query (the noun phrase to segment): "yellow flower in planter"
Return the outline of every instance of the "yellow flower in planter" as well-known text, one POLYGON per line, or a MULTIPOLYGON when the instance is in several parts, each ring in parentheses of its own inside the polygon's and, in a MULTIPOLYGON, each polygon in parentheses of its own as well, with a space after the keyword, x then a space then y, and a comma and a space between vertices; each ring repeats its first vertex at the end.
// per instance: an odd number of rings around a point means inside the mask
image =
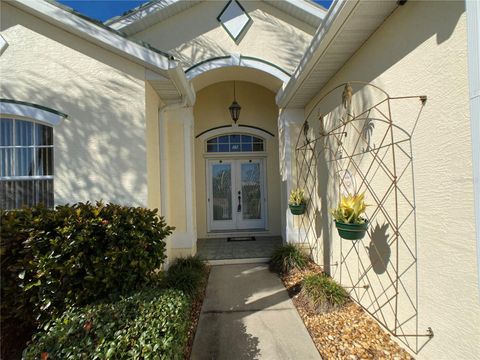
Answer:
POLYGON ((331 212, 336 221, 338 222, 350 224, 363 224, 366 220, 360 216, 365 212, 367 206, 364 201, 364 193, 359 194, 344 196, 341 197, 339 204, 337 208, 332 210, 331 212))
POLYGON ((300 205, 305 204, 304 190, 300 188, 297 189, 293 190, 292 190, 290 194, 289 201, 289 205, 293 205, 296 206, 300 205))
POLYGON ((306 201, 304 195, 304 190, 300 188, 291 191, 288 204, 291 212, 294 215, 301 215, 305 213, 306 205, 306 201))
POLYGON ((349 240, 357 240, 361 239, 365 236, 368 226, 368 221, 361 216, 365 211, 367 206, 364 201, 364 194, 358 194, 354 195, 342 196, 338 206, 336 209, 331 210, 332 214, 335 219, 335 225, 341 238, 349 240))

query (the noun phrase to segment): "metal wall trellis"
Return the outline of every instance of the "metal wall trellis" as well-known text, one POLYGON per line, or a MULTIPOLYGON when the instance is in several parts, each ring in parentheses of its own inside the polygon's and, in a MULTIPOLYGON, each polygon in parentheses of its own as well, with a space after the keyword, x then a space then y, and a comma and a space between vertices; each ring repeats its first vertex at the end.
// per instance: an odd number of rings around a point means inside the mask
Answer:
POLYGON ((413 166, 412 136, 426 101, 426 96, 392 97, 375 85, 361 82, 349 82, 337 86, 320 99, 309 113, 295 145, 297 187, 304 189, 308 201, 306 213, 296 219, 300 241, 309 245, 311 256, 321 263, 325 271, 340 279, 341 283, 349 290, 351 297, 393 334, 415 352, 420 350, 419 338, 423 336, 432 337, 433 333, 429 327, 426 334, 418 334, 417 257, 416 218, 413 166), (369 206, 366 214, 370 224, 367 236, 359 241, 341 240, 331 226, 330 208, 335 207, 341 193, 364 193, 369 206), (411 118, 411 128, 402 128, 393 122, 392 108, 396 108, 402 116, 411 118), (335 258, 335 253, 339 254, 336 263, 331 263, 335 258), (314 121, 313 112, 318 115, 314 121))

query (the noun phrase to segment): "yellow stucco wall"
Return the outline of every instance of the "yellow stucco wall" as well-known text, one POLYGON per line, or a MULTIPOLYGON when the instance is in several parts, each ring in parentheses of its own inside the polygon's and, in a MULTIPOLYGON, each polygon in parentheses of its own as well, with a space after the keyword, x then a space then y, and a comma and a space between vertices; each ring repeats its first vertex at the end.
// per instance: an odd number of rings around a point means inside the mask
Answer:
MULTIPOLYGON (((256 126, 266 130, 275 135, 272 139, 264 136, 267 140, 266 172, 268 211, 267 225, 269 232, 266 234, 281 235, 280 200, 280 186, 278 156, 277 124, 278 112, 274 98, 275 94, 267 89, 253 83, 241 82, 236 82, 236 98, 242 107, 239 124, 256 126)), ((195 136, 214 127, 231 124, 232 122, 228 109, 232 101, 233 82, 227 81, 211 85, 198 92, 197 99, 194 109, 195 122, 194 132, 195 136)), ((200 139, 195 139, 195 177, 197 228, 198 238, 207 237, 207 228, 206 177, 205 142, 200 139)), ((248 129, 239 127, 238 131, 248 133, 248 129)), ((232 129, 233 134, 238 130, 232 129)))
POLYGON ((101 200, 127 204, 147 206, 147 159, 145 137, 145 98, 144 71, 142 67, 60 29, 2 2, 1 9, 1 34, 10 45, 0 57, 1 97, 39 104, 66 113, 70 117, 54 128, 55 160, 55 203, 101 200))
MULTIPOLYGON (((416 200, 416 230, 410 219, 401 230, 406 242, 413 245, 416 239, 416 251, 412 256, 400 241, 399 269, 401 274, 399 312, 412 314, 412 319, 403 318, 406 324, 402 329, 413 330, 418 319, 418 332, 423 333, 431 326, 436 335, 428 343, 426 338, 407 338, 412 348, 417 349, 425 345, 417 355, 419 359, 470 359, 478 357, 480 340, 480 309, 478 289, 471 146, 468 95, 466 21, 464 1, 419 2, 410 0, 405 6, 399 7, 340 70, 308 105, 305 112, 309 113, 323 95, 338 84, 354 80, 371 82, 386 90, 392 96, 415 95, 427 95, 428 99, 415 128, 415 118, 420 107, 420 101, 394 103, 392 110, 395 123, 413 133, 412 143, 414 178, 405 177, 399 182, 407 198, 416 200), (415 194, 409 189, 414 181, 415 194)), ((338 197, 316 183, 319 188, 318 210, 315 214, 318 227, 318 243, 331 245, 331 263, 340 262, 340 241, 327 210, 335 207, 338 197)), ((388 273, 371 273, 372 283, 378 293, 392 292, 392 288, 380 289, 380 279, 387 280, 388 273)), ((354 96, 354 106, 371 98, 371 90, 365 88, 354 96)), ((334 108, 328 106, 314 110, 311 124, 318 133, 318 113, 326 113, 334 108)), ((328 184, 328 164, 322 163, 319 172, 319 183, 328 184)), ((400 216, 405 216, 407 205, 399 193, 400 216)), ((360 246, 360 256, 369 265, 368 253, 360 246)), ((372 179, 370 184, 379 190, 385 183, 372 179)), ((345 143, 356 139, 354 131, 350 128, 345 143)), ((347 263, 357 269, 356 256, 351 256, 347 263)), ((338 267, 332 266, 332 273, 338 280, 341 276, 338 267)), ((371 136, 378 145, 381 141, 374 135, 382 130, 375 128, 371 136)), ((391 261, 395 261, 395 245, 391 245, 391 261)), ((351 285, 344 271, 342 280, 346 286, 351 285)), ((405 158, 397 163, 399 170, 406 164, 405 158)), ((392 206, 387 204, 385 208, 393 214, 392 206)), ((397 148, 398 158, 402 157, 402 150, 397 148)), ((337 98, 337 105, 341 100, 341 90, 337 98)), ((375 177, 380 180, 382 170, 375 177)), ((372 231, 376 224, 371 224, 372 231)))
POLYGON ((184 143, 183 124, 181 121, 169 120, 167 127, 168 155, 168 179, 169 185, 168 189, 169 205, 170 203, 169 209, 168 218, 172 226, 175 226, 177 231, 181 232, 186 230, 185 186, 185 171, 184 148, 184 143))
POLYGON ((161 175, 160 168, 160 155, 159 132, 158 112, 161 105, 160 99, 155 91, 150 84, 146 81, 145 90, 145 106, 146 128, 147 163, 147 173, 148 195, 147 203, 149 208, 155 208, 161 210, 161 184, 160 179, 161 175))
POLYGON ((205 1, 173 17, 158 23, 143 31, 133 35, 133 38, 145 41, 160 49, 170 52, 187 68, 204 60, 216 57, 239 53, 243 55, 256 57, 274 63, 289 72, 293 72, 310 41, 315 29, 298 20, 291 17, 260 1, 243 1, 242 5, 252 18, 251 26, 238 44, 234 42, 216 19, 226 4, 224 1, 205 1))

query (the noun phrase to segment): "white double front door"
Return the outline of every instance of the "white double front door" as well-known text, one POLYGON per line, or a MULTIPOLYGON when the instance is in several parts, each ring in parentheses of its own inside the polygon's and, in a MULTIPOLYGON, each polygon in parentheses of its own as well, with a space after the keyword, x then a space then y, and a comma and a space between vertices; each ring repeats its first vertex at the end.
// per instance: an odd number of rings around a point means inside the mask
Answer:
POLYGON ((266 202, 265 191, 264 159, 257 159, 244 158, 238 159, 207 160, 207 185, 208 189, 207 194, 208 222, 210 231, 222 230, 265 229, 266 202))

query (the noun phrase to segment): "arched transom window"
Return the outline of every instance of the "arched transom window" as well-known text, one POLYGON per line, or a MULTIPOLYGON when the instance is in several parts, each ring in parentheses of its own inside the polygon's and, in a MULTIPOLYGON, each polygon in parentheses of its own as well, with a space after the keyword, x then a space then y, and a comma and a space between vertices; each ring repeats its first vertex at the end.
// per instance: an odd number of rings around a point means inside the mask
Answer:
POLYGON ((42 204, 48 207, 52 207, 54 202, 53 183, 53 131, 52 127, 30 121, 1 117, 0 122, 0 208, 8 210, 42 204))
POLYGON ((242 134, 232 134, 228 135, 224 135, 212 138, 207 140, 206 149, 207 153, 226 152, 260 152, 265 151, 264 139, 255 136, 242 134))

